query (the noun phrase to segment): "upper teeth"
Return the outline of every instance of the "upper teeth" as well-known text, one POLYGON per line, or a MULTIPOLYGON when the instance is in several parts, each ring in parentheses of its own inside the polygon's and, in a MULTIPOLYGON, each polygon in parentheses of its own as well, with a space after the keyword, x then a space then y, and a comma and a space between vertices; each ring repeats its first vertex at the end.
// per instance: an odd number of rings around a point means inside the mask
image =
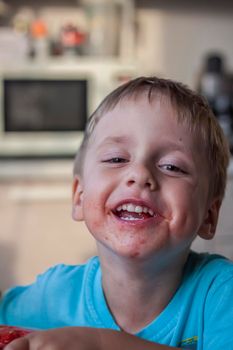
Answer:
POLYGON ((131 204, 133 203, 127 203, 129 204, 124 204, 117 207, 116 210, 119 211, 124 210, 130 212, 140 213, 145 212, 143 213, 148 213, 152 216, 154 216, 154 212, 150 209, 148 207, 137 205, 131 204))

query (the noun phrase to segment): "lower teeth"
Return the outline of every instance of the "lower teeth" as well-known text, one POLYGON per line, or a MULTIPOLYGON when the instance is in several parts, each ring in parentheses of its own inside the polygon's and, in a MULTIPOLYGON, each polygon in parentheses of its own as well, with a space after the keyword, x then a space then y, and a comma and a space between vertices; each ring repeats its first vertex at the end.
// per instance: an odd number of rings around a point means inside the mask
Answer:
POLYGON ((133 221, 138 220, 136 221, 141 220, 144 218, 127 217, 122 217, 121 219, 128 221, 133 221))

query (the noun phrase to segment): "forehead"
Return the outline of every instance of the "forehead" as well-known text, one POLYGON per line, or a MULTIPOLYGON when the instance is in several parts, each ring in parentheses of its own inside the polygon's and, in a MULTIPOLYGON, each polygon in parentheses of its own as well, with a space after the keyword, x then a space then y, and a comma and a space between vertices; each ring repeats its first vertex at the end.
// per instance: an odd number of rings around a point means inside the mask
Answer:
MULTIPOLYGON (((114 107, 106 111, 100 116, 91 136, 92 140, 95 140, 99 138, 106 137, 109 135, 122 136, 122 134, 133 134, 135 130, 140 126, 145 130, 146 129, 152 130, 160 128, 160 130, 169 128, 169 124, 179 125, 178 121, 177 112, 167 97, 159 95, 152 99, 148 99, 148 94, 144 93, 143 95, 135 95, 128 97, 126 97, 118 102, 114 107)), ((183 126, 181 126, 182 130, 183 126)))

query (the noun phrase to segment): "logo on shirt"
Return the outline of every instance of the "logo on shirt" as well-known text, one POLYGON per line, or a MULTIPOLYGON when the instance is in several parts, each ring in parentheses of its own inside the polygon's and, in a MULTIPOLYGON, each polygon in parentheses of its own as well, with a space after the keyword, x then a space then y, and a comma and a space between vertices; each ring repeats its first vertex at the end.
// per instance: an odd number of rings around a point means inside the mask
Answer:
POLYGON ((184 349, 195 350, 197 349, 197 345, 198 337, 196 336, 195 336, 182 340, 179 346, 180 346, 184 349))

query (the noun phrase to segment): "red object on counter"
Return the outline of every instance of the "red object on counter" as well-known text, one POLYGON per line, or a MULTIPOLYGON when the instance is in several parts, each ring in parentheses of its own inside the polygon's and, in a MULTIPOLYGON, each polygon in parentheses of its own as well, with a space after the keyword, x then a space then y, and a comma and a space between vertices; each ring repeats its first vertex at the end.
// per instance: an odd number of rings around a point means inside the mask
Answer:
POLYGON ((0 325, 0 350, 2 349, 13 340, 26 335, 32 332, 32 330, 22 328, 18 327, 10 326, 0 325))

